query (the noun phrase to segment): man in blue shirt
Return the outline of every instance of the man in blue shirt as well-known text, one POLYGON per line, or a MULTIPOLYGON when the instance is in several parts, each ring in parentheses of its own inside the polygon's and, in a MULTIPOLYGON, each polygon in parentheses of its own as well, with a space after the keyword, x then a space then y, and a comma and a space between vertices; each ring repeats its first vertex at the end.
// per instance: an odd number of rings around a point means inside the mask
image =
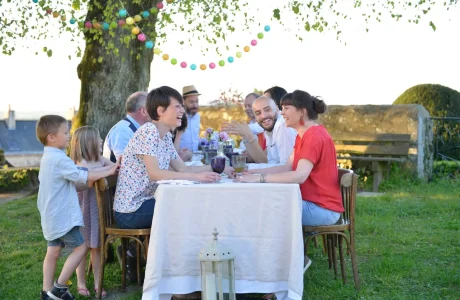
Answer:
POLYGON ((121 120, 111 128, 105 140, 103 151, 103 156, 113 161, 113 160, 122 155, 125 148, 136 130, 145 123, 151 120, 145 108, 146 100, 148 93, 146 92, 138 91, 129 96, 126 102, 126 110, 127 114, 125 118, 121 120))
POLYGON ((200 95, 194 86, 190 85, 191 86, 184 86, 182 95, 184 100, 185 109, 188 120, 188 125, 181 137, 181 141, 180 146, 181 149, 188 149, 192 151, 198 151, 199 140, 200 130, 200 116, 198 113, 199 104, 199 100, 198 96, 200 95))

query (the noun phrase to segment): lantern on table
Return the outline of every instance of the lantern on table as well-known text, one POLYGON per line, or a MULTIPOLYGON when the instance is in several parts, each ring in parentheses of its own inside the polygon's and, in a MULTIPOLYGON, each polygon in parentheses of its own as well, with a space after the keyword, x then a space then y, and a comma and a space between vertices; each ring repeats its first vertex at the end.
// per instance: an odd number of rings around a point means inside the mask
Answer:
POLYGON ((201 277, 202 281, 201 285, 202 295, 202 300, 217 300, 215 299, 224 300, 223 295, 224 277, 228 278, 228 288, 229 300, 236 300, 235 289, 235 279, 234 275, 235 273, 234 260, 235 256, 233 252, 219 242, 217 237, 218 233, 217 228, 214 228, 213 235, 214 237, 212 243, 200 251, 199 258, 201 266, 201 277))

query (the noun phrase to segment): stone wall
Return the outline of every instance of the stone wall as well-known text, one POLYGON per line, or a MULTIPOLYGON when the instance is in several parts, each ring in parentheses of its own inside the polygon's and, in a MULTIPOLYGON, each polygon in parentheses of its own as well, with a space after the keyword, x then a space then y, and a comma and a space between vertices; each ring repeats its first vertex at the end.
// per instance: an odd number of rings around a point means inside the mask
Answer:
MULTIPOLYGON (((334 105, 330 105, 326 113, 320 116, 319 122, 323 124, 333 136, 342 132, 348 133, 381 134, 409 134, 411 146, 409 155, 411 166, 416 172, 419 177, 428 177, 431 173, 433 162, 433 142, 432 123, 429 114, 423 106, 419 105, 350 105, 346 106, 334 105)), ((218 130, 223 121, 228 121, 235 120, 243 122, 247 122, 248 120, 243 108, 239 105, 234 107, 200 107, 201 123, 201 127, 202 133, 208 126, 218 130)))
POLYGON ((43 154, 44 153, 28 154, 10 154, 6 153, 5 156, 6 159, 12 166, 16 168, 29 167, 37 167, 40 165, 40 161, 43 154))
POLYGON ((345 106, 333 105, 329 106, 327 112, 320 116, 319 122, 323 124, 328 130, 332 136, 342 133, 385 134, 409 134, 411 147, 409 150, 409 156, 412 166, 416 170, 418 177, 423 178, 431 175, 433 164, 433 137, 432 122, 429 114, 423 106, 412 104, 410 105, 353 105, 345 106))

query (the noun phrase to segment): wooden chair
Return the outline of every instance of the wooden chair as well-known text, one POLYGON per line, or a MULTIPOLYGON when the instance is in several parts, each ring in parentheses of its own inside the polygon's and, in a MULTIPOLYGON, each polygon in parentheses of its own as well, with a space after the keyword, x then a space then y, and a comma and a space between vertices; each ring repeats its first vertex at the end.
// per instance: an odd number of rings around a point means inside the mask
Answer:
POLYGON ((102 293, 106 252, 109 243, 116 238, 121 238, 122 254, 122 286, 124 291, 126 288, 126 257, 127 243, 130 238, 137 242, 137 272, 138 284, 142 285, 140 259, 141 253, 141 247, 143 247, 145 260, 147 256, 150 232, 151 228, 141 229, 121 229, 116 225, 113 210, 114 193, 112 188, 116 186, 117 176, 109 176, 107 179, 103 178, 95 183, 95 187, 98 207, 99 211, 100 237, 101 252, 103 256, 101 259, 101 273, 98 284, 99 288, 96 296, 100 300, 102 293), (145 237, 142 242, 141 237, 145 237))
POLYGON ((339 251, 342 277, 345 284, 346 282, 345 264, 342 246, 344 238, 347 245, 347 252, 351 257, 353 275, 356 289, 359 290, 359 282, 355 242, 355 215, 357 184, 357 175, 346 169, 339 169, 339 179, 341 190, 343 205, 345 210, 336 224, 323 226, 303 226, 304 242, 304 252, 306 257, 308 250, 309 241, 317 236, 327 237, 325 245, 327 249, 329 264, 329 268, 334 267, 335 276, 337 277, 337 261, 335 248, 337 247, 339 251), (306 234, 314 232, 313 236, 306 234), (344 233, 348 231, 349 237, 344 233))

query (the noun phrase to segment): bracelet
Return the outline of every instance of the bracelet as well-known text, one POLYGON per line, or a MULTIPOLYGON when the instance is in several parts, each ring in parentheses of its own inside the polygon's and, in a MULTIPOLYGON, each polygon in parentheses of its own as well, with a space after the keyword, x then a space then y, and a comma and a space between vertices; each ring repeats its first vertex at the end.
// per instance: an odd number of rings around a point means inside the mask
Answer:
POLYGON ((260 183, 266 183, 266 174, 260 174, 260 183))

